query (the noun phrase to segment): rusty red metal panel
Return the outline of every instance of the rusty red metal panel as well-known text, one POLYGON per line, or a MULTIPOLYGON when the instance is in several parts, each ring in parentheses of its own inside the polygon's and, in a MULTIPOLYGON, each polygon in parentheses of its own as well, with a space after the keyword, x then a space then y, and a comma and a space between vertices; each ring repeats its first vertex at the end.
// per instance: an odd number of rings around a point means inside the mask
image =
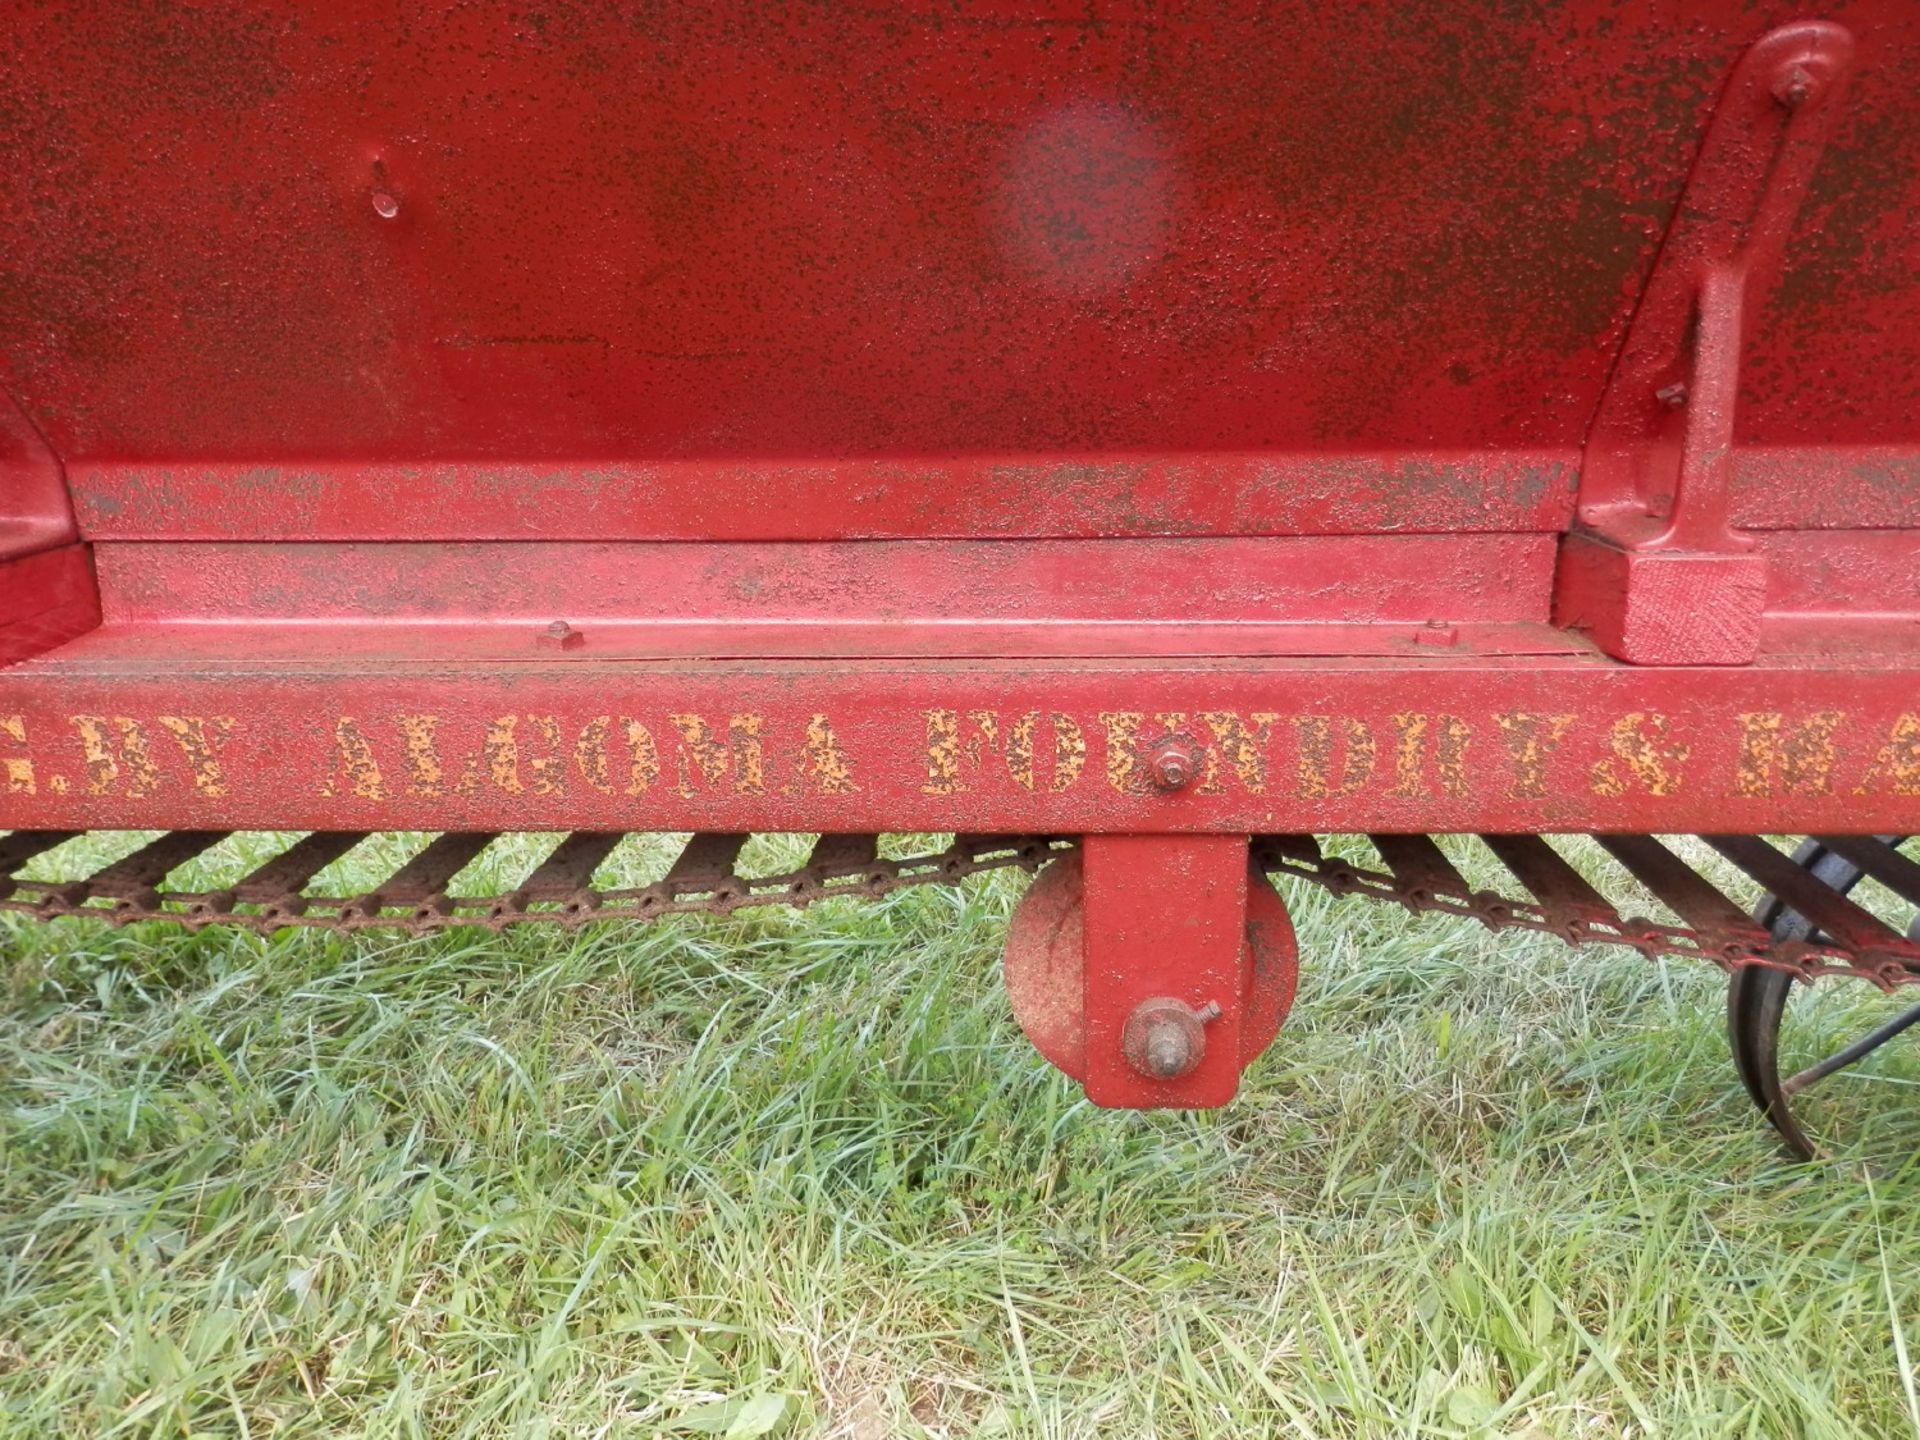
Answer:
POLYGON ((87 537, 101 540, 821 540, 851 538, 1338 534, 1374 532, 1477 532, 1558 530, 1571 512, 1578 457, 1575 450, 1369 450, 1181 451, 930 455, 876 459, 609 460, 590 462, 79 462, 71 470, 74 501, 87 537))
MULTIPOLYGON (((1740 446, 1734 453, 1733 521, 1746 530, 1892 528, 1920 528, 1920 444, 1903 445, 1740 446)), ((1832 395, 1830 387, 1815 385, 1806 388, 1832 395)))
POLYGON ((1917 829, 1912 534, 1920 414, 1920 176, 1912 167, 1920 10, 1891 0, 1835 5, 1853 60, 1844 104, 1738 68, 1793 10, 1710 0, 1675 14, 1620 0, 1571 0, 1542 14, 1429 0, 1395 6, 898 12, 734 5, 531 16, 362 1, 146 11, 75 0, 8 11, 0 30, 32 62, 0 73, 0 350, 23 415, 0 431, 0 825, 933 829, 1143 832, 1917 829), (1638 505, 1623 531, 1582 539, 1552 569, 1581 478, 1594 506, 1638 505), (1164 794, 1142 779, 1141 750, 1177 738, 1198 745, 1193 781, 1164 794), (1731 261, 1784 278, 1731 293, 1699 273, 1731 261), (1711 492, 1703 513, 1676 515, 1677 476, 1711 492), (1693 663, 1640 675, 1594 652, 1693 663), (1774 156, 1802 209, 1764 199, 1774 156), (1764 245, 1708 243, 1757 215, 1764 245), (1636 541, 1674 549, 1634 581, 1636 541))
POLYGON ((1413 831, 1920 832, 1920 654, 1780 658, 1724 671, 1634 669, 1584 657, 1202 660, 601 661, 588 649, 517 661, 326 661, 199 663, 181 652, 84 642, 10 668, 0 680, 0 775, 9 827, 393 829, 948 830, 1007 833, 1413 831), (1170 793, 1154 787, 1142 760, 1168 734, 1190 734, 1202 751, 1192 782, 1170 793))
POLYGON ((1457 623, 1544 621, 1554 559, 1552 536, 1522 535, 1293 537, 1277 539, 796 543, 248 544, 114 543, 94 546, 107 620, 125 626, 195 621, 396 624, 541 624, 558 617, 593 629, 592 644, 603 644, 604 623, 664 627, 704 621, 809 624, 940 622, 1166 626, 1400 622, 1401 630, 1439 615, 1457 623))
MULTIPOLYGON (((84 522, 104 533, 580 536, 610 512, 615 534, 729 536, 1554 527, 1566 516, 1564 457, 1576 453, 1721 82, 1742 50, 1793 7, 1708 0, 1676 13, 1623 0, 1578 0, 1540 14, 1435 0, 1373 8, 1107 5, 888 13, 829 6, 661 6, 634 13, 307 3, 148 10, 76 0, 10 9, 0 97, 11 161, 0 173, 0 319, 12 387, 76 475, 84 522), (553 473, 572 473, 570 504, 528 498, 553 473), (1209 469, 1208 454, 1277 458, 1209 469)), ((1857 80, 1787 251, 1795 258, 1741 379, 1742 444, 1911 446, 1919 372, 1913 169, 1920 16, 1901 0, 1859 0, 1824 11, 1858 38, 1857 80), (1840 407, 1803 376, 1845 376, 1840 407)))
POLYGON ((1910 624, 1920 620, 1920 534, 1898 530, 1835 530, 1793 533, 1777 532, 1761 536, 1761 548, 1767 559, 1770 583, 1767 608, 1770 615, 1870 615, 1879 617, 1883 643, 1892 641, 1901 618, 1910 624))

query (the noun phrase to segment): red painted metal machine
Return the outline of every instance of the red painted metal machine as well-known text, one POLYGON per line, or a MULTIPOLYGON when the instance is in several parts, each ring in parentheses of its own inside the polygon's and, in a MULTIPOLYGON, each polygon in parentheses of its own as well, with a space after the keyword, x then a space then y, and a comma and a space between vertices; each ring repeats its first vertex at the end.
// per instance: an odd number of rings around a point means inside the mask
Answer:
POLYGON ((1920 905, 1920 671, 1920 15, 1908 1, 1545 5, 1019 6, 254 4, 159 7, 49 0, 0 19, 17 62, 0 75, 0 359, 0 903, 15 911, 256 926, 565 923, 883 890, 1005 863, 1041 870, 1008 945, 1016 1011, 1039 1047, 1104 1105, 1217 1105, 1278 1027, 1294 991, 1294 937, 1268 875, 1728 967, 1742 1073, 1798 1146, 1773 1043, 1792 980, 1840 970, 1894 989, 1920 978, 1920 944, 1856 883, 1920 905), (372 831, 440 834, 372 893, 325 899, 310 882, 372 831), (301 831, 272 862, 215 889, 168 888, 173 870, 252 830, 301 831), (465 895, 456 878, 505 831, 551 832, 554 851, 506 894, 465 895), (621 835, 693 832, 672 873, 639 890, 594 885, 621 835), (1594 834, 1653 911, 1640 919, 1541 835, 1594 834), (802 871, 736 874, 743 837, 763 830, 822 836, 802 871), (54 873, 92 829, 166 831, 93 875, 54 873), (1435 835, 1482 835, 1514 887, 1476 890, 1435 835), (1378 866, 1320 847, 1326 831, 1372 835, 1378 866), (1715 876, 1739 872, 1772 897, 1755 920, 1715 876), (897 831, 957 834, 922 857, 876 842, 897 831), (1762 834, 1816 836, 1797 858, 1762 834))

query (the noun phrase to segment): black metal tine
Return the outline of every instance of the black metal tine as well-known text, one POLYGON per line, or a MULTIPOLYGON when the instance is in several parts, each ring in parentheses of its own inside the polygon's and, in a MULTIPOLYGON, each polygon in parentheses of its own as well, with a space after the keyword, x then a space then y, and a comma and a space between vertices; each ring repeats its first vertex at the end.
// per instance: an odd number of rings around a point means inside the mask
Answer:
POLYGON ((809 857, 808 865, 832 874, 859 874, 867 870, 877 857, 879 836, 875 835, 823 835, 817 838, 809 857))
POLYGON ((593 875, 624 836, 625 832, 573 832, 564 837, 553 851, 503 901, 513 909, 524 909, 527 904, 538 901, 567 898, 587 887, 593 875))
POLYGON ((1399 882, 1417 887, 1431 896, 1448 896, 1469 901, 1472 896, 1472 890, 1430 836, 1416 834, 1394 835, 1387 834, 1373 835, 1368 838, 1399 882))
POLYGON ((1812 836, 1817 843, 1840 856, 1911 904, 1920 905, 1920 865, 1891 846, 1872 837, 1858 836, 1812 836))
POLYGON ((351 908, 371 915, 390 906, 408 905, 424 909, 441 896, 446 884, 480 854, 498 836, 491 832, 449 832, 441 835, 373 890, 351 902, 351 908))
POLYGON ((1752 836, 1705 835, 1700 838, 1818 929, 1849 948, 1863 950, 1903 944, 1904 936, 1817 879, 1768 842, 1752 836))
POLYGON ((146 899, 172 871, 214 846, 233 832, 226 831, 173 831, 160 836, 137 851, 88 877, 84 884, 87 892, 108 898, 125 900, 146 899))
POLYGON ((12 878, 15 871, 22 869, 32 860, 82 833, 70 831, 24 831, 12 833, 0 838, 0 900, 10 896, 19 888, 19 883, 12 878))
POLYGON ((1782 1083, 1781 1090, 1784 1095, 1790 1096, 1850 1065, 1887 1043, 1920 1021, 1920 1006, 1914 1006, 1827 1058, 1797 1073, 1782 1083))
POLYGON ((1307 865, 1317 865, 1325 858, 1314 835, 1271 834, 1256 837, 1254 842, 1256 850, 1271 856, 1307 865))
POLYGON ((1560 929, 1573 924, 1598 922, 1621 928, 1625 924, 1613 905, 1540 836, 1529 834, 1487 834, 1479 837, 1537 900, 1551 924, 1560 929))
POLYGON ((1768 940, 1767 932, 1743 910, 1652 837, 1639 835, 1599 834, 1594 837, 1631 875, 1685 924, 1701 932, 1729 933, 1768 940))
POLYGON ((701 833, 692 836, 661 883, 667 893, 676 895, 689 892, 698 893, 739 886, 742 882, 734 873, 734 866, 742 849, 750 838, 748 833, 701 833))
POLYGON ((304 836, 283 853, 267 861, 227 890, 227 894, 237 903, 268 903, 300 891, 322 870, 367 838, 367 832, 343 832, 317 831, 304 836))

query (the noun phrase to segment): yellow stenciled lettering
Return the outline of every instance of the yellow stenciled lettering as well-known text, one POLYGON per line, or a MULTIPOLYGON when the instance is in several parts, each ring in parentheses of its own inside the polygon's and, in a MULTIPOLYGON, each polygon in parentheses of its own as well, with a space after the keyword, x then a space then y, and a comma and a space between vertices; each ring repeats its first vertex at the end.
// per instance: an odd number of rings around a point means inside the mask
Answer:
POLYGON ((532 793, 543 796, 565 796, 565 756, 563 752, 561 732, 557 717, 529 715, 525 717, 527 729, 537 736, 542 749, 541 753, 529 753, 525 756, 532 793))
POLYGON ((657 747, 650 732, 643 723, 623 716, 623 725, 629 752, 628 783, 624 793, 636 796, 646 792, 658 778, 660 766, 657 747))
POLYGON ((337 794, 337 783, 343 779, 351 793, 367 800, 380 801, 388 798, 384 776, 371 748, 354 717, 340 716, 334 728, 334 752, 331 771, 321 791, 323 797, 331 798, 337 794))
POLYGON ((510 714, 498 717, 490 724, 483 742, 482 751, 486 775, 495 787, 508 794, 521 794, 524 787, 520 774, 520 755, 517 734, 519 716, 510 714))
POLYGON ((437 740, 438 717, 430 714, 415 714, 396 717, 402 734, 412 791, 419 796, 436 797, 446 794, 444 767, 438 751, 437 740))
POLYGON ((233 732, 235 718, 231 716, 179 716, 161 715, 156 717, 159 724, 174 740, 188 764, 192 784, 200 794, 209 798, 223 798, 228 792, 220 755, 233 732))
POLYGON ((577 738, 574 750, 575 768, 582 780, 592 789, 603 794, 613 794, 608 746, 614 719, 609 715, 602 715, 589 720, 577 738))
POLYGON ((1867 795, 1881 791, 1902 797, 1920 795, 1920 714, 1904 713, 1893 722, 1885 743, 1877 753, 1853 793, 1867 795))
POLYGON ((1472 730, 1458 717, 1446 714, 1400 713, 1391 717, 1396 736, 1394 751, 1395 781, 1387 793, 1398 798, 1419 798, 1427 794, 1426 761, 1430 748, 1440 792, 1457 798, 1467 795, 1466 752, 1472 730))
POLYGON ((1746 798, 1767 798, 1781 793, 1823 795, 1832 792, 1833 773, 1840 757, 1834 735, 1846 718, 1843 712, 1821 710, 1792 725, 1781 712, 1742 713, 1738 717, 1742 735, 1735 775, 1735 792, 1746 798))
POLYGON ((1576 722, 1577 717, 1571 714, 1540 714, 1516 711, 1495 715, 1495 721, 1502 733, 1513 769, 1509 796, 1518 799, 1544 798, 1548 794, 1546 769, 1548 758, 1556 751, 1576 722))
POLYGON ((814 789, 818 794, 835 795, 854 793, 860 788, 854 781, 852 761, 838 741, 827 715, 817 712, 810 717, 796 767, 799 777, 811 777, 814 789))
POLYGON ((733 790, 742 795, 760 795, 765 789, 762 719, 758 714, 737 714, 729 717, 724 739, 718 738, 702 715, 684 713, 668 716, 682 740, 678 770, 680 794, 690 797, 702 782, 712 787, 722 784, 731 773, 733 790))
POLYGON ((1611 754, 1595 763, 1590 774, 1593 793, 1610 798, 1621 796, 1635 784, 1654 797, 1667 797, 1677 792, 1684 782, 1683 768, 1692 754, 1689 745, 1669 737, 1670 723, 1665 715, 1634 712, 1619 717, 1609 728, 1608 743, 1611 754))
MULTIPOLYGON (((0 758, 0 777, 6 793, 32 795, 37 792, 34 765, 30 756, 20 755, 0 758)), ((19 715, 0 715, 0 737, 16 745, 26 747, 28 739, 25 718, 19 715)))
MULTIPOLYGON (((985 755, 1002 745, 998 712, 982 709, 969 710, 964 716, 953 710, 935 709, 922 712, 926 726, 925 760, 928 777, 921 787, 924 794, 945 795, 965 792, 971 788, 963 776, 963 769, 977 771, 985 755)), ((1031 788, 1032 725, 1025 726, 1027 785, 1031 788)), ((1009 752, 1010 767, 1017 762, 1009 752)), ((1016 781, 1021 771, 1014 769, 1016 781)))
POLYGON ((1298 796, 1306 800, 1352 796, 1370 781, 1376 766, 1378 747, 1370 725, 1355 718, 1314 715, 1292 716, 1298 739, 1298 796))
POLYGON ((1220 794, 1225 788, 1220 779, 1221 759, 1248 794, 1265 794, 1268 780, 1267 753, 1271 745, 1273 728, 1279 717, 1273 712, 1256 712, 1244 718, 1236 712, 1202 712, 1199 718, 1213 735, 1214 745, 1203 766, 1200 793, 1220 794))
POLYGON ((1123 794, 1144 793, 1149 787, 1138 753, 1140 732, 1146 716, 1138 712, 1101 712, 1098 717, 1105 733, 1105 772, 1110 789, 1123 794))
POLYGON ((72 716, 72 723, 81 743, 89 795, 103 795, 113 792, 124 778, 123 796, 138 799, 153 794, 161 778, 144 729, 136 720, 125 716, 72 716))

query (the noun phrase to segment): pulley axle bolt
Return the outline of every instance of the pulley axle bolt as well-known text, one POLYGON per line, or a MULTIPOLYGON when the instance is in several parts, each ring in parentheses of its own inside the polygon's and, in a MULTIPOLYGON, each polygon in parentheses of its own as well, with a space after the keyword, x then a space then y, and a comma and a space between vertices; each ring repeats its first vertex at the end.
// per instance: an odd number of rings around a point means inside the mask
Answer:
POLYGON ((1223 1013, 1220 1006, 1211 1000, 1198 1008, 1173 997, 1158 997, 1142 1002, 1128 1017, 1122 1033, 1122 1050, 1127 1063, 1138 1073, 1148 1078, 1165 1081, 1179 1078, 1193 1071, 1205 1057, 1205 1026, 1223 1013))
POLYGON ((1191 741, 1181 737, 1169 737, 1154 747, 1147 758, 1147 769, 1154 788, 1168 794, 1186 787, 1200 770, 1202 757, 1197 746, 1191 741))

